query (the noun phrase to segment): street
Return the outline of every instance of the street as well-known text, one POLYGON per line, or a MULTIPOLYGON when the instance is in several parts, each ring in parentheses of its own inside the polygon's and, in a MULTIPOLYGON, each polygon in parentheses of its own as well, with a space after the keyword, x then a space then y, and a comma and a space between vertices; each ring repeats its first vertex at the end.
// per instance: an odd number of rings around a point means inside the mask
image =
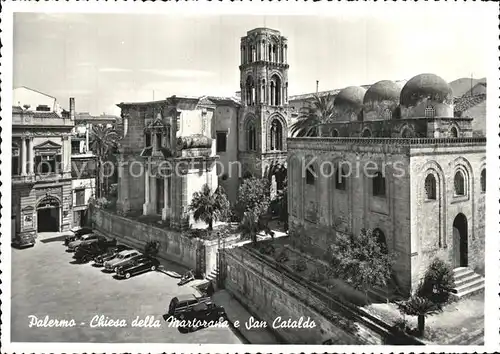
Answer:
POLYGON ((87 264, 73 264, 72 253, 67 253, 61 237, 54 235, 43 235, 32 249, 12 249, 12 301, 11 338, 13 342, 123 342, 142 343, 146 342, 185 343, 215 343, 234 344, 244 342, 231 328, 205 328, 191 333, 183 334, 176 328, 168 326, 162 318, 170 301, 174 296, 196 292, 189 284, 181 287, 177 285, 178 280, 159 272, 150 272, 136 276, 126 280, 116 280, 112 275, 92 266, 92 262, 87 264), (66 321, 69 327, 43 327, 49 325, 49 320, 66 321), (141 326, 133 326, 133 322, 137 319, 147 321, 141 326), (115 326, 126 323, 124 327, 115 326))

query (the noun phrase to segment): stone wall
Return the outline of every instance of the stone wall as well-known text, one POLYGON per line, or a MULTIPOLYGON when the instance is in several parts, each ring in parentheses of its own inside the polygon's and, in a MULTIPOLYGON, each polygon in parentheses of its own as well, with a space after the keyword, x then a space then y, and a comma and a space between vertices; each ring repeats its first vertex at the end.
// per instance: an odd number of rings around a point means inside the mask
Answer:
MULTIPOLYGON (((360 309, 353 310, 352 306, 345 306, 324 293, 305 284, 305 280, 299 281, 299 277, 275 267, 258 256, 252 250, 242 247, 225 250, 226 269, 225 288, 236 298, 247 307, 250 313, 255 315, 258 320, 265 321, 269 327, 288 343, 299 344, 320 344, 326 340, 331 339, 338 344, 358 344, 377 345, 387 343, 389 331, 387 325, 360 309), (314 320, 316 328, 273 328, 273 323, 278 316, 284 321, 291 320, 307 319, 314 320)), ((242 318, 239 323, 243 325, 248 319, 242 318)))
MULTIPOLYGON (((160 242, 160 247, 159 256, 166 259, 208 275, 217 267, 217 253, 219 245, 217 240, 210 241, 187 237, 182 235, 180 231, 163 229, 124 217, 119 216, 97 208, 91 207, 93 226, 95 229, 110 238, 114 237, 119 241, 137 248, 139 251, 143 251, 146 243, 152 240, 156 240, 160 242), (203 257, 199 258, 201 252, 203 257)), ((226 238, 225 246, 228 246, 239 240, 239 235, 226 238)))

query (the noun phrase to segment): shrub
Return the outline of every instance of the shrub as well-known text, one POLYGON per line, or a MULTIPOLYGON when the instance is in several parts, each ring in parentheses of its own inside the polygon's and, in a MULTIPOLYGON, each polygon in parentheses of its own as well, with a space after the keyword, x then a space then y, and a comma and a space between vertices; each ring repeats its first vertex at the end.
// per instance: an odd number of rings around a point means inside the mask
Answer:
POLYGON ((273 256, 275 252, 275 247, 271 244, 262 244, 259 250, 262 254, 269 255, 273 256))
POLYGON ((261 179, 252 177, 252 178, 245 179, 238 189, 238 195, 235 209, 238 219, 242 220, 244 215, 247 211, 258 217, 267 213, 270 202, 269 193, 270 195, 270 185, 268 179, 261 179))
POLYGON ((153 257, 157 255, 159 251, 160 247, 160 242, 156 240, 151 240, 146 243, 144 252, 146 255, 153 256, 153 257))
POLYGON ((450 264, 446 263, 440 259, 435 258, 429 266, 420 285, 417 290, 417 296, 428 299, 440 308, 442 308, 445 304, 449 302, 450 296, 450 290, 454 288, 455 285, 454 280, 454 274, 453 269, 450 264))

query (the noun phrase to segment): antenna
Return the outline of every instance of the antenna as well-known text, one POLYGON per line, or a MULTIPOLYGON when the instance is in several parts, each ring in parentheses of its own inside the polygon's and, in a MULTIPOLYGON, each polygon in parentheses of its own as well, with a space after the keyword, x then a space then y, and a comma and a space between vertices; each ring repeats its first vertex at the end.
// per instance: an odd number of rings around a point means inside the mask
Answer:
POLYGON ((319 80, 316 80, 316 95, 319 91, 319 80))

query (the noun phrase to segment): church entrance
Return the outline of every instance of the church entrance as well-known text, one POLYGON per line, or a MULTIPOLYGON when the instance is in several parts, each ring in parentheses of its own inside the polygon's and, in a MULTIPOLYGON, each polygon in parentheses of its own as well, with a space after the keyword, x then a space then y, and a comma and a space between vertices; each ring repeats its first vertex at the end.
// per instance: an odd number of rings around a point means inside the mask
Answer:
POLYGON ((463 213, 459 213, 454 220, 453 225, 453 262, 455 267, 468 267, 468 226, 467 219, 463 213))
POLYGON ((48 196, 41 201, 38 205, 37 210, 37 232, 58 232, 60 224, 60 205, 58 200, 54 197, 48 196))

